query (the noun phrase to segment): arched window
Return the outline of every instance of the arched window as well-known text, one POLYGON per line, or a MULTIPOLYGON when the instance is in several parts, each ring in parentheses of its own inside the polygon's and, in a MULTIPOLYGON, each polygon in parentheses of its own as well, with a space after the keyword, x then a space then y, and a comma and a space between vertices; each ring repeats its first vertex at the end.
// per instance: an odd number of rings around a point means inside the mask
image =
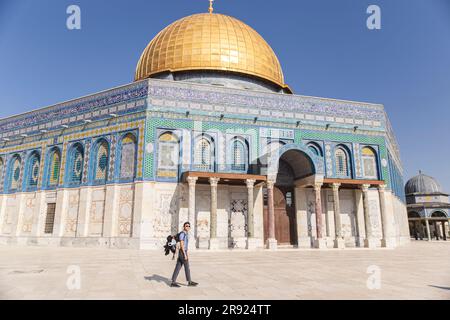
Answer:
POLYGON ((107 179, 108 170, 109 166, 109 145, 107 141, 102 139, 97 142, 95 152, 96 150, 95 159, 94 157, 95 162, 94 173, 94 181, 97 183, 105 183, 107 179))
POLYGON ((134 135, 129 133, 124 135, 121 141, 120 146, 121 146, 120 153, 120 165, 119 178, 122 180, 132 180, 136 177, 136 139, 134 135))
POLYGON ((335 161, 336 175, 338 176, 345 177, 349 177, 350 175, 349 165, 349 161, 347 153, 342 147, 338 147, 335 151, 335 161))
POLYGON ((321 147, 316 143, 312 142, 309 142, 307 146, 310 151, 317 156, 321 157, 323 156, 321 147))
POLYGON ((15 191, 19 189, 19 185, 21 173, 21 159, 19 155, 14 155, 11 161, 11 165, 9 171, 8 178, 9 184, 9 188, 7 188, 11 191, 15 191))
POLYGON ((50 153, 49 158, 49 166, 47 170, 48 170, 48 185, 51 186, 57 186, 59 183, 60 172, 61 162, 61 154, 58 148, 54 148, 50 153))
POLYGON ((248 163, 248 151, 247 144, 243 141, 237 138, 236 137, 233 141, 232 146, 232 161, 231 168, 232 170, 241 171, 245 171, 247 167, 248 163))
POLYGON ((368 147, 364 147, 362 150, 362 158, 364 174, 364 177, 378 179, 378 170, 377 165, 376 154, 375 152, 372 148, 368 147))
POLYGON ((84 172, 83 168, 84 164, 84 149, 82 145, 78 143, 72 147, 70 157, 69 183, 75 185, 81 184, 82 179, 84 172))
POLYGON ((40 157, 38 153, 37 152, 33 152, 30 156, 28 160, 26 172, 26 180, 25 178, 27 188, 31 187, 36 187, 38 183, 40 170, 40 157))
POLYGON ((161 178, 178 178, 178 173, 180 152, 179 147, 179 140, 175 134, 171 132, 165 132, 159 136, 158 143, 158 170, 157 175, 161 178))
POLYGON ((213 171, 214 160, 213 155, 214 157, 214 149, 213 145, 211 141, 205 137, 201 137, 197 142, 195 146, 195 169, 203 171, 213 171))

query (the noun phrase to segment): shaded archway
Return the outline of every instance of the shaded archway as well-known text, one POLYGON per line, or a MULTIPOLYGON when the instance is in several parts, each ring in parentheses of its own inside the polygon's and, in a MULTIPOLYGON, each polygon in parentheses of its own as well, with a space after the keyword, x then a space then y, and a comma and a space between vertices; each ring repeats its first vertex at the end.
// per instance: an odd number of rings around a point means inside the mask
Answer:
MULTIPOLYGON (((278 158, 272 158, 271 167, 277 169, 272 171, 272 178, 275 182, 273 189, 274 225, 274 234, 278 244, 285 245, 297 245, 296 215, 295 198, 295 181, 314 175, 316 173, 316 169, 310 150, 302 148, 297 148, 290 146, 285 146, 280 149, 278 158), (276 161, 275 165, 272 161, 276 161)), ((267 197, 265 197, 264 210, 264 237, 266 241, 269 237, 269 227, 268 207, 269 205, 267 197)))
POLYGON ((410 211, 409 213, 408 211, 408 216, 409 228, 410 236, 416 240, 423 240, 424 237, 426 237, 426 233, 425 226, 422 221, 420 214, 414 211, 410 211))
POLYGON ((433 232, 433 237, 437 240, 447 240, 447 235, 448 231, 446 227, 448 223, 448 217, 446 213, 442 211, 436 211, 431 214, 431 219, 433 227, 432 234, 433 232))

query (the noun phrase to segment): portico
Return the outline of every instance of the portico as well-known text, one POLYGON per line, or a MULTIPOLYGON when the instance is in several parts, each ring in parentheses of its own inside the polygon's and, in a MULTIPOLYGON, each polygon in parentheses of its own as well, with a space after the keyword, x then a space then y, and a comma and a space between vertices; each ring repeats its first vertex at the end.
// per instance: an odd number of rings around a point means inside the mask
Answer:
POLYGON ((197 241, 190 241, 191 249, 200 248, 212 250, 230 248, 252 249, 263 248, 275 250, 281 247, 316 248, 320 249, 329 248, 343 249, 347 247, 394 247, 396 244, 391 227, 393 222, 387 213, 392 207, 383 180, 324 178, 322 166, 317 158, 301 146, 285 146, 278 151, 279 156, 272 156, 267 175, 243 174, 191 171, 183 173, 182 180, 188 187, 188 218, 192 226, 192 233, 197 241))
MULTIPOLYGON (((266 176, 261 175, 245 174, 221 173, 199 172, 190 171, 183 174, 182 180, 188 183, 189 197, 189 220, 191 223, 191 231, 195 238, 200 241, 198 232, 196 230, 198 223, 198 219, 196 203, 196 191, 198 186, 209 186, 210 205, 209 206, 209 236, 207 248, 212 250, 217 249, 224 248, 222 239, 218 235, 218 190, 221 190, 221 186, 228 188, 230 187, 241 191, 244 187, 246 190, 246 199, 242 199, 245 207, 245 212, 241 212, 244 216, 244 240, 246 249, 255 249, 258 245, 258 241, 255 230, 255 202, 261 201, 261 196, 257 197, 260 192, 262 195, 262 189, 266 180, 266 176)), ((194 249, 195 242, 193 240, 191 249, 194 249)), ((221 208, 229 210, 231 208, 221 208)), ((232 219, 228 219, 229 224, 232 219)))

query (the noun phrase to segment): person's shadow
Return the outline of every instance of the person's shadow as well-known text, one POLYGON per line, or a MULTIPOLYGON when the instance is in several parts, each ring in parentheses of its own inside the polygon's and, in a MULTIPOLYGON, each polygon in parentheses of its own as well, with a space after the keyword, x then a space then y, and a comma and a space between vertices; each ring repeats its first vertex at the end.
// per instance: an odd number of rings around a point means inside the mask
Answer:
POLYGON ((433 285, 428 285, 431 287, 432 287, 444 290, 450 290, 450 287, 446 287, 433 285))
POLYGON ((165 277, 159 275, 153 274, 155 275, 143 277, 146 279, 144 280, 151 281, 161 282, 166 283, 169 287, 171 284, 171 280, 165 277))

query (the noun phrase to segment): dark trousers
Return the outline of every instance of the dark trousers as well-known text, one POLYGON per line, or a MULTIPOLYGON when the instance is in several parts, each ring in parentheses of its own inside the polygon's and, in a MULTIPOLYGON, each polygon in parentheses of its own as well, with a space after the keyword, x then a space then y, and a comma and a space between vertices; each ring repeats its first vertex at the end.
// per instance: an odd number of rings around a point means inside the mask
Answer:
POLYGON ((173 273, 172 280, 172 282, 176 282, 176 280, 180 271, 182 267, 183 266, 184 266, 186 278, 188 282, 191 282, 190 271, 189 265, 189 261, 184 259, 183 255, 181 253, 178 257, 175 269, 173 273))

